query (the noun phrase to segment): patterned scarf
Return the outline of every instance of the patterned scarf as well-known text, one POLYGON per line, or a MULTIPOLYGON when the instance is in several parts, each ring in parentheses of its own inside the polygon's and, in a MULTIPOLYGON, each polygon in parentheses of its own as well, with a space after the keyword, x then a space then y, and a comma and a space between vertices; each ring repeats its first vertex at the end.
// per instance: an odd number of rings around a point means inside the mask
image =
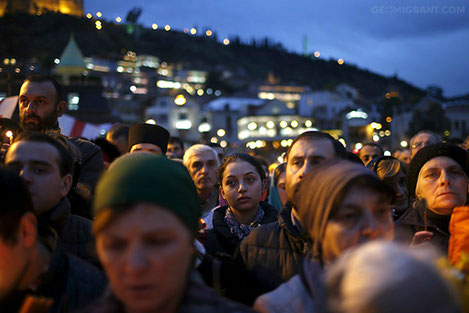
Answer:
POLYGON ((249 225, 241 224, 238 221, 235 217, 230 207, 227 208, 224 220, 227 224, 232 234, 237 236, 241 240, 250 234, 251 230, 261 225, 260 223, 264 216, 264 211, 260 206, 255 217, 253 221, 249 225))

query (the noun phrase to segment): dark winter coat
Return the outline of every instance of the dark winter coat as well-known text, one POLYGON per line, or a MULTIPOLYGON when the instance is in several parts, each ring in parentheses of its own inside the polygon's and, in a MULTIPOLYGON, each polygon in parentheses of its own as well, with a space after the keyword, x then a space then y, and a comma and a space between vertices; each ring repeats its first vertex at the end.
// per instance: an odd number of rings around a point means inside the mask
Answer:
POLYGON ((48 227, 52 227, 57 232, 58 236, 61 241, 65 251, 82 259, 93 264, 99 264, 95 249, 95 244, 94 237, 92 233, 92 222, 89 220, 71 213, 70 201, 65 197, 52 209, 44 213, 39 216, 39 224, 48 227))
POLYGON ((252 231, 250 235, 241 242, 239 248, 239 254, 236 259, 240 259, 244 266, 247 270, 252 284, 252 296, 256 297, 277 288, 281 283, 285 282, 295 275, 300 271, 303 257, 311 248, 310 242, 306 235, 302 234, 292 222, 291 214, 291 210, 288 206, 279 213, 277 222, 264 225, 252 231))
MULTIPOLYGON (((228 300, 218 295, 211 289, 206 286, 200 277, 196 272, 192 272, 190 276, 183 300, 177 313, 255 313, 251 309, 240 304, 228 300)), ((109 289, 104 296, 89 307, 81 312, 84 313, 126 313, 126 312, 122 305, 115 297, 109 289)))
POLYGON ((104 169, 104 165, 103 156, 100 147, 90 141, 79 138, 67 138, 68 141, 80 149, 80 170, 78 182, 86 185, 90 187, 93 192, 98 180, 104 169))
MULTIPOLYGON (((213 229, 210 229, 207 233, 207 238, 205 244, 206 252, 212 255, 226 254, 232 257, 241 240, 236 235, 232 234, 227 224, 224 220, 228 206, 224 206, 215 210, 213 216, 213 229)), ((264 212, 264 216, 260 224, 262 225, 274 222, 277 220, 278 211, 269 204, 265 202, 260 202, 261 207, 264 212)))
MULTIPOLYGON (((408 244, 412 243, 413 235, 417 232, 425 230, 424 213, 424 207, 418 206, 408 210, 402 215, 400 219, 396 221, 395 226, 396 240, 408 244)), ((449 239, 450 235, 445 231, 441 229, 427 216, 427 230, 434 233, 430 243, 441 251, 446 254, 448 250, 449 239)))

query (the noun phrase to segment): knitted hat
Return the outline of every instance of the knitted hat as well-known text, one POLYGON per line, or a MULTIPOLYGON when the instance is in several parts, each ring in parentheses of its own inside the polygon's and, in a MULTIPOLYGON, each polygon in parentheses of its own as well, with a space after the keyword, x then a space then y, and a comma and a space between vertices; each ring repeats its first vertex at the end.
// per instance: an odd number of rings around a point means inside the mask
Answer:
POLYGON ((160 147, 164 156, 166 154, 168 142, 170 134, 166 129, 161 126, 143 123, 139 123, 129 128, 129 150, 133 145, 141 143, 148 143, 153 144, 160 147))
POLYGON ((466 174, 468 174, 467 157, 467 152, 463 149, 453 144, 445 143, 438 143, 436 144, 432 144, 423 148, 417 152, 415 156, 412 158, 407 176, 407 182, 409 197, 411 199, 415 197, 415 191, 420 170, 424 166, 426 162, 436 157, 447 157, 452 159, 456 162, 462 167, 466 174))
POLYGON ((198 223, 201 212, 197 192, 192 180, 185 167, 181 164, 162 157, 144 153, 117 159, 103 176, 98 183, 94 200, 94 212, 97 217, 104 208, 122 212, 135 204, 143 202, 154 204, 166 209, 176 215, 191 232, 195 235, 198 229, 198 223))

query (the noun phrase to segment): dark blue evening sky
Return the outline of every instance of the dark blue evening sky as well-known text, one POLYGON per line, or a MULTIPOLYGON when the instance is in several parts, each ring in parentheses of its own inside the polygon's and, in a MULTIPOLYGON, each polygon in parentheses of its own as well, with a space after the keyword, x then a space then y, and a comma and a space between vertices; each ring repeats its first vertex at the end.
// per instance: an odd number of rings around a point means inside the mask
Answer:
POLYGON ((195 26, 199 28, 212 28, 220 38, 238 35, 244 40, 267 37, 282 43, 287 49, 302 53, 304 36, 308 37, 308 51, 311 53, 317 50, 321 53, 321 58, 342 58, 347 62, 387 76, 396 74, 401 78, 423 89, 431 84, 443 87, 445 96, 455 96, 469 93, 469 0, 281 0, 98 0, 84 0, 86 12, 94 13, 101 11, 105 19, 113 19, 119 15, 124 19, 128 11, 136 6, 142 7, 143 12, 139 22, 149 26, 154 22, 160 26, 168 24, 174 29, 181 30, 195 26))

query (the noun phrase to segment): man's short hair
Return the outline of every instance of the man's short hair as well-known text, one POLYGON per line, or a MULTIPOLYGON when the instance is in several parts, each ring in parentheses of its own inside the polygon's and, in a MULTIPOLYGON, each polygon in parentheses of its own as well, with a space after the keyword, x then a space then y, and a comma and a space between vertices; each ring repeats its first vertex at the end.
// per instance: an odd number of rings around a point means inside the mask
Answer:
POLYGON ((17 240, 18 229, 22 216, 28 212, 33 212, 33 204, 26 184, 23 179, 20 178, 18 174, 11 170, 4 168, 0 168, 0 197, 1 201, 0 210, 0 240, 14 244, 17 240))
POLYGON ((188 168, 190 164, 190 160, 194 155, 206 152, 212 152, 214 156, 218 166, 220 165, 219 163, 218 156, 215 150, 210 147, 206 145, 200 144, 196 144, 192 146, 185 152, 183 159, 183 163, 186 168, 188 168))
POLYGON ((116 140, 121 137, 129 138, 129 129, 130 127, 126 125, 114 125, 116 126, 112 126, 110 130, 107 132, 107 136, 109 136, 112 140, 116 140))
POLYGON ((58 162, 60 173, 62 177, 68 174, 73 174, 74 167, 75 161, 72 153, 68 147, 63 137, 55 136, 39 132, 30 131, 26 131, 16 138, 14 142, 34 142, 47 143, 53 146, 57 150, 59 154, 59 158, 58 162))
POLYGON ((55 92, 56 99, 56 103, 58 103, 62 101, 64 101, 64 95, 63 90, 61 86, 58 81, 51 77, 46 75, 36 74, 35 74, 28 77, 23 81, 22 85, 27 82, 43 83, 48 82, 52 83, 55 89, 56 93, 55 92))
POLYGON ((338 141, 333 138, 330 134, 318 131, 306 131, 295 138, 290 146, 287 151, 286 155, 286 159, 288 159, 289 154, 291 150, 295 143, 301 140, 308 140, 312 141, 319 140, 330 140, 333 146, 336 157, 343 158, 345 158, 346 154, 346 151, 343 145, 338 141))
POLYGON ((384 150, 379 144, 372 142, 368 142, 363 144, 362 148, 360 148, 360 152, 363 148, 363 147, 368 146, 373 147, 377 147, 379 149, 382 156, 384 155, 384 150))

